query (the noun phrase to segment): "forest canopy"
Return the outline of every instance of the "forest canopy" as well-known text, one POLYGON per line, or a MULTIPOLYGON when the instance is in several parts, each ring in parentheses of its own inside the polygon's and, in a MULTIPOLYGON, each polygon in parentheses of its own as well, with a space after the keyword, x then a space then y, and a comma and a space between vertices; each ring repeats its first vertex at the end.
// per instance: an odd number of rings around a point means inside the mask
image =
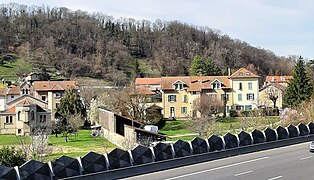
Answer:
POLYGON ((160 20, 153 22, 145 20, 137 20, 125 17, 117 19, 101 13, 90 13, 79 10, 75 11, 62 7, 34 6, 29 6, 13 3, 0 5, 0 53, 12 52, 21 56, 35 67, 44 67, 53 68, 66 77, 86 76, 97 78, 103 78, 121 85, 136 77, 169 76, 190 74, 191 63, 195 56, 200 56, 205 59, 210 58, 213 64, 221 70, 223 74, 227 74, 227 68, 235 69, 245 67, 263 77, 267 75, 290 75, 294 62, 289 58, 276 56, 273 52, 260 48, 254 47, 243 41, 231 38, 217 30, 206 27, 198 27, 175 21, 168 22, 160 20), (149 70, 139 69, 138 61, 147 66, 149 70))

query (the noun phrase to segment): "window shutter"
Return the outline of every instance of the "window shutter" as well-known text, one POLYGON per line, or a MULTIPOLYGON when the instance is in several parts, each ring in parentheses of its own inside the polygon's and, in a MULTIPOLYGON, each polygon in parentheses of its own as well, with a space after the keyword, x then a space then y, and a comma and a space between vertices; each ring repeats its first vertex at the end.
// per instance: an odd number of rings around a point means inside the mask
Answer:
POLYGON ((176 95, 174 95, 174 102, 176 102, 176 95))
POLYGON ((171 102, 171 95, 168 95, 168 102, 171 102))
POLYGON ((252 94, 252 100, 254 100, 254 94, 252 94))

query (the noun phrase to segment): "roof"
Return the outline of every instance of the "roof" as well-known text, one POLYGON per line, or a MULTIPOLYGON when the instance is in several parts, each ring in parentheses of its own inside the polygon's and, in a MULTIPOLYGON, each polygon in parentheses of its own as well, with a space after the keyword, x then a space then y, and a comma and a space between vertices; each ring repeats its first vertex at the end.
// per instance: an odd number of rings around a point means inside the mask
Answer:
POLYGON ((26 100, 19 102, 18 105, 29 105, 33 104, 33 102, 27 99, 26 100))
POLYGON ((246 78, 250 77, 255 78, 259 78, 259 76, 251 72, 245 68, 241 68, 238 70, 229 77, 232 78, 246 78))
POLYGON ((16 110, 15 106, 9 109, 6 109, 4 112, 4 113, 13 114, 17 111, 16 110))
POLYGON ((21 94, 20 91, 20 87, 10 87, 8 93, 6 94, 13 95, 20 95, 21 94))
POLYGON ((161 80, 161 89, 166 90, 174 90, 174 88, 173 83, 176 82, 181 81, 186 84, 183 88, 189 91, 200 91, 204 89, 212 89, 212 82, 216 81, 217 80, 221 82, 222 82, 222 89, 229 88, 230 88, 230 82, 228 76, 180 76, 176 77, 162 77, 161 80))
POLYGON ((293 78, 293 76, 266 76, 266 80, 264 81, 269 82, 286 82, 293 78))
POLYGON ((26 94, 20 96, 16 98, 15 98, 12 100, 8 102, 7 101, 7 105, 9 105, 13 103, 14 102, 22 100, 20 101, 22 102, 24 98, 28 98, 28 101, 33 102, 32 100, 41 102, 45 104, 49 104, 47 102, 43 101, 40 99, 38 99, 30 95, 26 94))
POLYGON ((5 96, 7 92, 8 89, 6 88, 0 88, 0 96, 5 96))
POLYGON ((153 92, 156 91, 156 88, 150 87, 146 87, 138 86, 140 87, 136 87, 136 91, 140 94, 152 95, 157 93, 153 92))
POLYGON ((72 86, 74 89, 78 89, 77 84, 76 86, 76 81, 35 81, 34 84, 34 91, 55 91, 53 90, 61 91, 59 90, 63 91, 71 88, 72 86))
POLYGON ((135 83, 137 85, 160 85, 161 83, 161 78, 136 78, 135 83))

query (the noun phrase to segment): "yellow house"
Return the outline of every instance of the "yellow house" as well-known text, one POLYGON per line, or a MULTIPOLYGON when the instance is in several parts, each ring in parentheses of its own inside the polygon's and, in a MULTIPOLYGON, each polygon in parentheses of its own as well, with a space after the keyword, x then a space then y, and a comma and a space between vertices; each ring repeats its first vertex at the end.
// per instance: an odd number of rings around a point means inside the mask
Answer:
POLYGON ((167 77, 162 77, 161 80, 162 102, 164 118, 185 118, 199 116, 199 112, 197 112, 194 104, 195 100, 202 98, 203 95, 207 95, 213 99, 220 101, 224 101, 224 97, 226 96, 226 110, 229 114, 230 109, 243 110, 250 110, 258 107, 259 99, 259 77, 243 67, 231 75, 227 76, 189 76, 167 77))

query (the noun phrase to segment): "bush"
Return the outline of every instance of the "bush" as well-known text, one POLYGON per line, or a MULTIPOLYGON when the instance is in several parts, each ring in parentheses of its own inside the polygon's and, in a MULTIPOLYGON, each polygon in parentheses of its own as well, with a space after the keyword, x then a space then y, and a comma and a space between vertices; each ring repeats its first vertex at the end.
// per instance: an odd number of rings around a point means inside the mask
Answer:
POLYGON ((236 110, 232 109, 230 111, 230 117, 237 117, 238 115, 236 110))
POLYGON ((12 146, 3 146, 0 150, 0 165, 3 165, 9 167, 19 166, 26 162, 26 155, 22 150, 16 149, 12 146))

